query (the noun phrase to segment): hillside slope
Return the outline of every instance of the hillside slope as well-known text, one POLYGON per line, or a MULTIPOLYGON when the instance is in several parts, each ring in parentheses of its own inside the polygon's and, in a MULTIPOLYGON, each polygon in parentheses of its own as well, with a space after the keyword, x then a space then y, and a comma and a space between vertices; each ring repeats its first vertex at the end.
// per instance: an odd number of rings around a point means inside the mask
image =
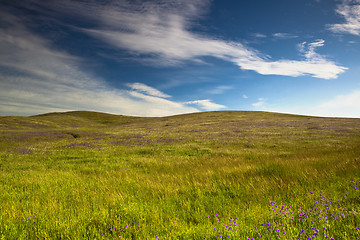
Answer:
POLYGON ((360 119, 340 118, 323 118, 264 112, 238 111, 205 112, 163 117, 133 117, 93 112, 78 111, 76 112, 54 113, 28 117, 0 117, 0 146, 9 145, 13 146, 31 141, 35 142, 41 147, 41 141, 50 142, 66 141, 73 138, 83 141, 91 142, 106 146, 121 145, 145 145, 198 142, 207 143, 215 142, 231 144, 240 142, 246 145, 257 143, 279 145, 289 144, 293 145, 306 142, 310 143, 319 139, 333 141, 340 136, 344 139, 357 139, 360 135, 360 119))
POLYGON ((95 112, 83 111, 71 111, 73 112, 54 113, 50 113, 39 115, 27 117, 0 117, 0 130, 10 129, 15 130, 47 129, 76 128, 92 128, 108 126, 115 125, 137 121, 142 118, 134 117, 95 112))
POLYGON ((343 239, 344 233, 351 239, 360 239, 360 191, 360 119, 324 118, 261 112, 206 112, 154 118, 131 117, 89 112, 53 113, 29 117, 0 117, 0 239, 120 239, 172 239, 217 239, 214 234, 231 237, 221 239, 259 239, 259 232, 254 230, 254 226, 258 227, 263 239, 279 239, 278 232, 281 226, 283 239, 307 239, 318 234, 335 239, 343 239), (280 218, 273 210, 279 210, 280 218), (240 231, 233 231, 235 225, 240 231))
POLYGON ((208 129, 208 131, 229 131, 243 129, 259 128, 257 129, 284 127, 289 129, 330 130, 347 131, 360 128, 360 119, 356 118, 335 118, 315 117, 265 112, 241 111, 228 111, 206 112, 186 114, 164 117, 136 117, 95 112, 83 111, 72 111, 74 112, 51 113, 27 117, 0 117, 0 130, 37 130, 62 129, 94 129, 111 128, 115 129, 124 125, 134 128, 146 128, 161 131, 167 131, 176 129, 195 131, 201 129, 208 129))

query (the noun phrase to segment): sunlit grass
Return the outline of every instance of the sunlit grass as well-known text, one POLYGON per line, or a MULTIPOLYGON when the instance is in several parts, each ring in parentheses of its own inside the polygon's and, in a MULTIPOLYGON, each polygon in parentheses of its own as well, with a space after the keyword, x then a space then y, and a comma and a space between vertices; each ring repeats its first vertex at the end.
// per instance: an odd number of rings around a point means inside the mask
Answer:
POLYGON ((324 119, 265 113, 237 112, 219 112, 150 119, 130 118, 88 113, 51 115, 12 120, 0 118, 1 139, 0 144, 0 239, 120 239, 230 239, 271 239, 306 239, 311 236, 320 239, 360 239, 359 226, 360 197, 358 188, 360 175, 360 125, 358 119, 324 119), (314 212, 321 209, 321 214, 327 214, 327 218, 318 219, 314 212))

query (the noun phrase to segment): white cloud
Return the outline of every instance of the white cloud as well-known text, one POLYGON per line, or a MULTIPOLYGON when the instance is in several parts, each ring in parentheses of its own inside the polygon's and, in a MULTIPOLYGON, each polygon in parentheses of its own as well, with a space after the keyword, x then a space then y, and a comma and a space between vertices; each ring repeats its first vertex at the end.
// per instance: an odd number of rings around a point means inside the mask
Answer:
POLYGON ((197 105, 202 109, 209 111, 215 111, 226 108, 226 106, 214 103, 207 99, 205 100, 200 100, 185 102, 185 104, 197 105))
POLYGON ((245 61, 239 58, 238 65, 243 69, 252 70, 256 71, 261 74, 266 75, 279 75, 296 77, 306 75, 310 75, 313 77, 325 79, 331 79, 336 78, 339 74, 344 72, 348 68, 336 66, 334 63, 327 61, 321 61, 309 60, 305 61, 285 60, 273 61, 273 62, 260 59, 257 61, 245 61))
POLYGON ((342 4, 337 7, 336 12, 340 15, 345 19, 345 23, 336 24, 332 24, 328 25, 329 30, 330 30, 336 33, 346 33, 355 35, 360 36, 360 0, 344 0, 342 4))
MULTIPOLYGON (((193 104, 204 110, 219 110, 227 107, 207 100, 200 100, 183 103, 168 100, 171 96, 154 88, 141 83, 128 84, 132 91, 114 89, 110 88, 103 79, 83 70, 81 66, 82 60, 67 53, 55 49, 49 41, 34 34, 25 28, 19 18, 0 11, 5 22, 0 30, 0 66, 2 70, 0 74, 0 112, 8 114, 35 114, 52 111, 77 110, 90 110, 131 115, 154 116, 162 116, 199 111, 198 108, 187 106, 193 104)), ((347 69, 332 62, 314 51, 325 44, 322 39, 312 43, 302 43, 301 49, 305 59, 300 61, 292 60, 285 60, 273 61, 263 57, 256 51, 241 44, 212 38, 190 32, 189 28, 191 20, 201 13, 205 1, 159 1, 155 3, 151 1, 137 5, 122 0, 108 5, 98 5, 95 1, 90 3, 69 1, 59 2, 48 1, 43 5, 53 10, 69 14, 73 13, 93 19, 97 27, 82 30, 87 33, 109 43, 114 47, 131 51, 135 55, 144 56, 173 64, 188 60, 200 60, 204 56, 212 56, 236 63, 241 69, 254 70, 261 74, 275 74, 289 76, 297 76, 308 75, 315 77, 328 79, 335 78, 347 69)), ((253 104, 254 107, 263 107, 265 100, 258 98, 258 102, 253 104)), ((346 102, 347 97, 343 96, 340 100, 346 102)))
POLYGON ((253 33, 252 36, 256 38, 267 38, 267 35, 260 33, 253 33))
MULTIPOLYGON (((321 60, 316 59, 294 60, 269 60, 256 51, 240 43, 218 39, 195 33, 189 31, 192 21, 204 12, 209 1, 196 0, 178 1, 151 1, 140 4, 122 0, 118 2, 110 0, 107 5, 94 2, 86 4, 81 2, 67 1, 60 6, 49 0, 48 5, 54 11, 60 11, 64 14, 71 14, 92 20, 97 27, 83 28, 82 31, 105 42, 116 49, 126 50, 146 63, 153 62, 166 65, 176 65, 189 60, 201 63, 203 56, 211 56, 232 62, 244 70, 252 70, 265 75, 271 74, 296 77, 306 75, 318 78, 330 79, 335 78, 347 69, 321 56, 321 60)), ((296 36, 284 33, 276 33, 276 37, 294 37, 296 36)))
POLYGON ((348 68, 344 67, 336 66, 334 63, 326 59, 315 51, 316 48, 323 46, 325 42, 323 39, 320 39, 310 43, 304 42, 298 45, 299 50, 304 56, 306 60, 302 61, 287 60, 273 61, 273 62, 260 59, 253 61, 247 61, 239 60, 238 65, 244 69, 254 70, 262 74, 270 74, 290 76, 296 77, 308 74, 318 78, 329 79, 336 78, 340 73, 344 72, 348 68))
POLYGON ((171 97, 171 96, 160 91, 154 88, 141 83, 128 83, 127 86, 129 86, 131 88, 140 92, 142 92, 152 96, 163 98, 167 98, 171 97))
POLYGON ((336 78, 340 73, 344 72, 348 68, 344 67, 336 66, 334 63, 326 59, 315 51, 316 48, 323 46, 325 41, 321 39, 315 41, 310 43, 304 42, 298 45, 300 52, 304 54, 305 60, 301 61, 290 60, 268 61, 259 58, 256 60, 251 61, 245 60, 237 60, 239 61, 238 65, 244 69, 254 70, 262 74, 270 74, 290 76, 300 76, 308 74, 318 78, 329 79, 336 78))
POLYGON ((226 86, 222 85, 224 86, 218 86, 213 89, 212 89, 208 91, 207 92, 211 94, 222 94, 228 90, 230 90, 234 88, 231 86, 226 86))
POLYGON ((332 117, 330 116, 339 117, 355 117, 360 118, 360 89, 346 95, 339 95, 328 101, 326 101, 316 106, 311 109, 311 113, 318 116, 327 116, 332 117))
POLYGON ((248 96, 244 94, 241 96, 245 99, 249 98, 248 97, 248 96))
POLYGON ((0 66, 2 70, 0 74, 0 111, 2 115, 30 115, 55 111, 82 110, 89 110, 121 114, 143 116, 159 116, 179 114, 199 111, 198 109, 184 104, 164 99, 170 96, 156 89, 140 83, 129 84, 133 91, 114 89, 107 85, 104 80, 81 69, 82 60, 64 52, 54 49, 49 42, 26 29, 17 17, 7 16, 8 28, 0 28, 0 66))
POLYGON ((273 36, 274 38, 281 39, 287 39, 298 38, 298 36, 293 34, 287 33, 274 33, 273 36))
POLYGON ((288 107, 269 108, 265 108, 264 110, 274 112, 275 112, 304 115, 310 116, 331 117, 347 117, 360 118, 360 90, 356 90, 352 92, 347 94, 334 96, 332 99, 326 100, 322 102, 312 106, 294 106, 290 108, 288 107))
MULTIPOLYGON (((139 103, 144 104, 141 109, 142 113, 147 113, 147 116, 166 116, 184 113, 194 112, 198 112, 199 110, 198 109, 185 106, 185 104, 172 101, 158 97, 146 95, 140 92, 132 91, 128 92, 131 96, 141 100, 139 103)), ((139 114, 138 112, 137 115, 139 114)))
POLYGON ((265 103, 266 99, 262 98, 258 98, 258 99, 259 100, 251 105, 257 108, 263 108, 265 103))
POLYGON ((268 61, 262 59, 258 59, 254 61, 250 61, 244 60, 239 59, 238 65, 244 69, 254 70, 262 74, 270 74, 290 76, 300 76, 309 74, 313 76, 318 78, 329 79, 335 78, 341 73, 349 68, 337 66, 335 64, 316 52, 315 49, 324 45, 325 41, 321 39, 312 42, 308 43, 304 42, 298 45, 300 52, 304 54, 305 60, 301 61, 290 60, 268 61))
POLYGON ((326 61, 322 56, 315 52, 316 47, 320 47, 324 46, 325 40, 321 39, 318 39, 317 41, 309 43, 305 42, 302 43, 298 45, 300 52, 302 52, 306 58, 307 59, 310 61, 314 60, 321 61, 326 61))

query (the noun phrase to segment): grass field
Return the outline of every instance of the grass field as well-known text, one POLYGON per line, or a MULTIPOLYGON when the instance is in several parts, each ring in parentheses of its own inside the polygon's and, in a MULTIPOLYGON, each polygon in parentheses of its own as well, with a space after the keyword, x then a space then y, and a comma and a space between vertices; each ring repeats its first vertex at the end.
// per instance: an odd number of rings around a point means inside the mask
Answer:
POLYGON ((69 112, 48 114, 30 117, 0 117, 0 239, 245 239, 360 239, 360 119, 321 118, 261 112, 208 112, 159 118, 130 117, 90 112, 69 112))

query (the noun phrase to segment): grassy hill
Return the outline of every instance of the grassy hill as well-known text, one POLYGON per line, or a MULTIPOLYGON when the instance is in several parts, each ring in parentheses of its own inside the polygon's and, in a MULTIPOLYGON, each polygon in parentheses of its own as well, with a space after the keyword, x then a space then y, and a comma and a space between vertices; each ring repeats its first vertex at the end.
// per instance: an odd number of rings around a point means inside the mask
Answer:
POLYGON ((268 239, 310 238, 360 239, 360 216, 360 197, 358 188, 360 184, 360 119, 311 117, 275 113, 235 111, 223 112, 207 112, 156 118, 133 117, 92 112, 77 111, 64 113, 52 113, 28 117, 0 117, 0 234, 0 238, 9 239, 119 239, 120 235, 124 239, 233 239, 263 238, 268 239))
POLYGON ((0 129, 4 130, 9 129, 31 129, 36 130, 44 128, 45 129, 53 128, 57 129, 72 128, 92 128, 96 127, 99 128, 105 126, 117 125, 119 124, 133 122, 141 118, 135 117, 125 116, 94 112, 82 111, 72 111, 74 112, 52 113, 39 115, 28 117, 0 117, 0 129))

